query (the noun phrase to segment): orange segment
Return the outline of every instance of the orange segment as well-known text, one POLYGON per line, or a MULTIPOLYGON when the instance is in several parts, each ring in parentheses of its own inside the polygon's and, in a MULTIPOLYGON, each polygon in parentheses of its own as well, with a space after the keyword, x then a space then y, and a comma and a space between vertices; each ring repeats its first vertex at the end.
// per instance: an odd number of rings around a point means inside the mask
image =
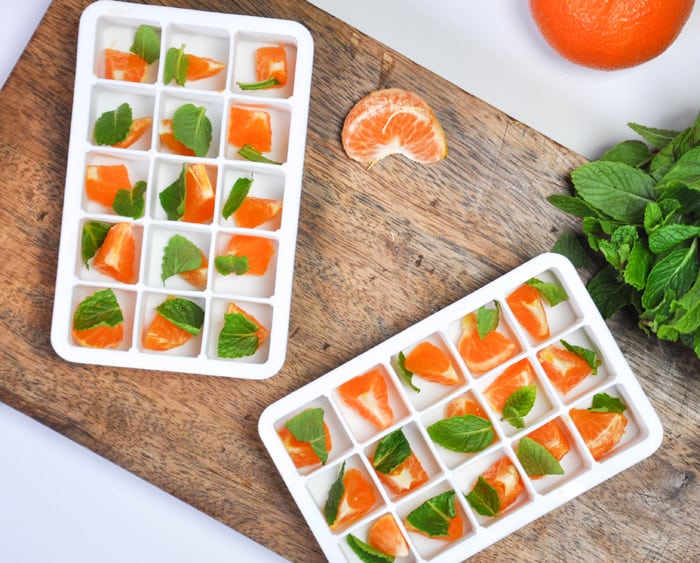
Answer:
POLYGON ((496 330, 492 331, 480 338, 477 328, 476 313, 470 313, 462 319, 462 332, 458 344, 458 350, 470 371, 476 375, 482 374, 492 369, 506 361, 517 353, 518 347, 514 341, 496 330))
POLYGON ((150 127, 152 123, 152 118, 148 117, 142 117, 133 119, 131 127, 127 136, 124 140, 113 145, 114 147, 123 148, 128 148, 139 140, 146 132, 150 127))
POLYGON ((122 341, 124 332, 123 322, 111 327, 107 325, 100 325, 84 330, 78 330, 72 329, 71 333, 76 342, 81 346, 88 347, 106 349, 114 349, 118 348, 122 341))
POLYGON ((182 272, 179 273, 179 276, 197 289, 206 289, 208 273, 208 261, 205 255, 200 251, 202 258, 202 262, 199 268, 182 272))
POLYGON ((609 412, 594 412, 587 409, 580 409, 574 408, 569 411, 571 417, 594 459, 599 460, 617 445, 624 433, 627 423, 627 418, 623 413, 609 412))
POLYGON ((561 460, 571 449, 569 441, 561 427, 558 421, 555 419, 530 432, 527 436, 547 449, 557 460, 561 460))
POLYGON ((186 54, 189 63, 186 74, 186 79, 189 81, 195 81, 214 76, 225 68, 225 64, 219 61, 210 58, 202 57, 190 54, 186 54))
POLYGON ((378 550, 393 557, 404 557, 408 555, 409 549, 407 542, 396 521, 392 514, 388 513, 382 516, 373 523, 370 528, 368 534, 368 544, 378 550))
POLYGON ((215 191, 208 174, 205 165, 199 163, 191 164, 186 165, 185 188, 186 188, 184 212, 181 218, 182 221, 197 223, 210 223, 213 218, 215 199, 215 191))
POLYGON ((282 202, 277 200, 248 196, 243 201, 239 207, 234 213, 234 216, 237 226, 244 228, 254 228, 274 219, 279 216, 282 210, 282 202))
POLYGON ((356 377, 344 383, 337 388, 341 398, 346 404, 353 408, 363 417, 380 429, 386 428, 393 423, 394 415, 389 402, 387 384, 380 368, 376 368, 366 373, 356 377))
POLYGON ((125 283, 132 284, 136 282, 137 278, 135 252, 136 254, 136 242, 134 237, 132 223, 122 222, 113 225, 108 231, 103 243, 95 254, 92 265, 95 270, 116 280, 125 283))
POLYGON ((555 345, 550 345, 538 352, 537 357, 541 364, 546 374, 554 386, 563 394, 567 393, 592 373, 592 369, 586 360, 573 352, 555 345))
POLYGON ((92 200, 106 207, 111 207, 118 191, 123 189, 128 190, 132 189, 127 167, 123 164, 116 165, 86 165, 85 188, 87 197, 92 200))
POLYGON ((443 129, 433 111, 423 99, 413 92, 394 88, 373 91, 357 102, 346 117, 341 134, 344 149, 349 158, 364 163, 372 164, 381 159, 392 154, 401 154, 412 160, 423 163, 434 163, 444 158, 447 154, 447 145, 443 129))
POLYGON ((484 480, 496 490, 500 501, 500 508, 499 513, 505 511, 509 506, 515 502, 524 489, 524 484, 516 468, 507 456, 504 456, 491 465, 483 475, 484 480))
POLYGON ((191 339, 193 335, 185 330, 177 326, 157 312, 151 323, 144 334, 143 341, 143 347, 148 350, 159 351, 169 350, 183 345, 191 339))
MULTIPOLYGON (((294 464, 298 468, 307 467, 321 463, 321 460, 314 451, 310 443, 298 440, 286 426, 282 426, 277 432, 291 458, 294 464)), ((330 452, 332 448, 332 441, 330 433, 326 423, 324 421, 323 425, 325 436, 326 451, 330 452)))
POLYGON ((271 259, 275 252, 275 248, 273 242, 268 238, 243 235, 234 235, 230 240, 226 252, 229 255, 244 257, 248 257, 248 264, 249 268, 246 274, 263 276, 267 271, 271 259))
POLYGON ((497 412, 501 412, 509 396, 518 389, 525 386, 533 385, 535 377, 534 369, 527 359, 522 359, 505 369, 484 391, 484 396, 492 408, 497 412))
POLYGON ((173 119, 162 119, 159 133, 159 137, 162 144, 171 151, 176 154, 187 156, 195 156, 194 150, 188 147, 175 138, 172 127, 173 123, 173 119))
POLYGON ((412 451, 411 454, 398 466, 388 473, 376 472, 378 477, 390 490, 396 494, 403 494, 415 489, 428 481, 428 476, 417 456, 412 451))
POLYGON ((258 326, 258 330, 254 333, 258 338, 258 348, 260 348, 269 336, 269 330, 252 315, 238 306, 234 303, 230 302, 227 307, 226 314, 240 314, 254 324, 258 326))
POLYGON ((104 53, 105 69, 105 78, 109 79, 133 82, 142 82, 146 75, 148 68, 148 63, 135 54, 107 48, 104 53))
POLYGON ((459 383, 459 378, 448 357, 444 350, 428 341, 420 342, 406 357, 404 365, 406 369, 423 378, 430 381, 447 385, 453 385, 459 383))
POLYGON ((470 414, 489 420, 488 416, 484 410, 478 402, 466 396, 460 396, 451 400, 446 406, 445 413, 445 417, 449 418, 457 416, 464 416, 470 414))
POLYGON ((265 46, 257 49, 255 58, 256 66, 256 77, 258 81, 264 81, 273 78, 280 83, 272 87, 278 88, 286 85, 288 77, 286 52, 282 46, 265 46))
POLYGON ((230 144, 239 147, 246 145, 250 145, 257 151, 261 153, 269 152, 272 147, 272 132, 270 114, 264 110, 235 106, 231 106, 229 114, 229 119, 228 140, 230 144))
POLYGON ((331 525, 331 529, 336 530, 346 525, 359 519, 373 507, 376 501, 376 493, 374 488, 370 482, 366 479, 358 469, 352 468, 344 472, 343 483, 345 490, 341 497, 335 522, 331 525))
POLYGON ((524 284, 507 296, 506 300, 514 315, 518 321, 533 338, 537 340, 546 340, 550 335, 550 330, 542 298, 538 290, 530 285, 524 284))
MULTIPOLYGON (((462 514, 458 504, 455 500, 455 516, 450 519, 449 521, 446 535, 430 535, 424 531, 419 529, 414 526, 406 519, 405 522, 407 529, 414 532, 429 538, 437 539, 452 542, 461 538, 464 533, 464 526, 462 514)), ((443 513, 439 516, 447 517, 447 514, 443 513)))

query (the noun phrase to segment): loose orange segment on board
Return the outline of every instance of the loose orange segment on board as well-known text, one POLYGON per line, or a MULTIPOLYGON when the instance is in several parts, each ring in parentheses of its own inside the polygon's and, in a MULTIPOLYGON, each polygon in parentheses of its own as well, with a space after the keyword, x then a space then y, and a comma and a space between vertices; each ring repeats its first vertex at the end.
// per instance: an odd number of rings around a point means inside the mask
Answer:
POLYGON ((477 328, 477 318, 475 313, 470 313, 462 319, 462 331, 458 344, 458 350, 470 371, 476 375, 482 374, 503 363, 516 354, 518 350, 517 343, 496 330, 491 331, 482 338, 479 335, 477 328))
MULTIPOLYGON (((298 440, 286 426, 282 426, 278 431, 278 435, 282 441, 285 448, 294 464, 297 468, 303 468, 321 463, 321 460, 308 442, 298 440)), ((323 425, 325 437, 326 451, 330 452, 332 448, 332 441, 330 433, 326 423, 324 421, 323 425)))
POLYGON ((398 466, 388 473, 375 472, 379 478, 390 490, 396 494, 404 494, 422 485, 428 480, 428 476, 416 454, 412 453, 398 466))
POLYGON ((357 102, 346 117, 341 134, 344 149, 349 158, 364 163, 372 164, 381 159, 392 154, 401 154, 412 160, 422 163, 434 163, 447 156, 447 145, 444 131, 433 111, 423 99, 413 92, 394 88, 373 91, 357 102))
POLYGON ((507 296, 506 301, 517 320, 534 339, 539 340, 546 340, 550 335, 550 330, 542 298, 539 291, 535 288, 527 284, 523 284, 509 295, 507 296))
POLYGON ((215 199, 215 190, 207 173, 206 166, 200 163, 186 165, 185 186, 186 190, 184 212, 180 220, 196 223, 210 223, 213 219, 215 199))
POLYGON ((575 408, 570 410, 570 415, 575 425, 585 442, 594 459, 599 460, 617 445, 624 433, 627 423, 627 418, 623 413, 609 412, 594 412, 587 409, 579 409, 575 408))
POLYGON ((229 242, 226 253, 230 255, 242 257, 247 257, 249 269, 245 273, 251 275, 264 275, 267 271, 271 259, 275 252, 274 243, 268 238, 243 235, 234 235, 229 242))
POLYGON ((136 264, 136 244, 132 224, 127 222, 119 222, 110 227, 103 243, 95 254, 92 265, 93 269, 118 281, 129 284, 135 283, 137 279, 136 264))
POLYGON ((261 153, 269 152, 272 147, 272 131, 270 114, 264 110, 240 107, 235 105, 230 107, 229 118, 228 140, 230 144, 239 147, 246 145, 250 145, 257 151, 261 153))
POLYGON ((373 486, 362 474, 358 469, 352 468, 344 472, 343 483, 345 490, 341 497, 336 518, 334 522, 330 527, 334 530, 338 529, 361 518, 365 514, 373 507, 376 501, 376 493, 373 486))
POLYGON ((282 202, 277 200, 248 196, 243 201, 239 207, 234 213, 234 218, 236 222, 237 226, 244 228, 254 228, 274 219, 278 217, 282 210, 282 202))
POLYGON ((394 557, 403 557, 408 555, 409 549, 407 542, 396 521, 392 514, 388 513, 382 516, 373 523, 370 528, 368 534, 368 544, 381 552, 394 557))
POLYGON ((179 273, 179 276, 197 289, 206 289, 208 273, 208 261, 205 255, 201 252, 202 262, 199 268, 194 269, 182 272, 179 273))
POLYGON ((225 68, 225 64, 214 59, 198 56, 190 54, 186 54, 189 63, 186 73, 186 79, 189 81, 196 81, 214 76, 225 68))
POLYGON ((459 383, 459 378, 448 357, 444 350, 428 341, 420 342, 406 357, 404 365, 406 369, 423 378, 430 381, 447 385, 453 385, 459 383))
POLYGON ((114 326, 102 325, 83 330, 78 330, 72 329, 71 333, 76 342, 81 346, 88 347, 106 349, 114 349, 118 348, 122 341, 124 332, 123 322, 114 326))
POLYGON ((505 369, 484 391, 484 396, 492 408, 496 411, 501 412, 509 396, 515 391, 525 386, 533 385, 535 377, 534 369, 527 359, 522 359, 505 369))
POLYGON ((142 82, 145 78, 148 68, 148 63, 136 54, 107 48, 104 53, 105 69, 105 78, 109 79, 133 82, 142 82))
POLYGON ((486 482, 496 490, 500 501, 500 508, 499 513, 505 511, 509 506, 515 502, 524 489, 524 484, 516 468, 507 456, 504 456, 492 464, 482 476, 486 482))
POLYGON ((139 140, 146 132, 150 127, 152 123, 152 118, 148 117, 142 117, 133 119, 131 127, 127 136, 124 140, 113 145, 114 147, 123 148, 128 148, 139 140))
POLYGON ((393 423, 394 415, 389 400, 387 383, 379 367, 350 380, 337 387, 341 398, 345 403, 356 410, 360 415, 380 429, 386 428, 393 423))
POLYGON ((239 307, 235 303, 231 302, 227 306, 226 314, 240 314, 258 327, 258 329, 255 333, 258 339, 258 348, 260 348, 270 335, 269 330, 251 314, 239 307))
POLYGON ((537 356, 546 374, 552 383, 561 393, 566 394, 584 380, 593 371, 591 367, 585 359, 571 351, 555 345, 550 345, 538 352, 537 356))
POLYGON ((174 153, 186 156, 195 156, 194 150, 188 147, 175 138, 173 131, 173 119, 162 119, 159 131, 159 137, 162 144, 174 153))
POLYGON ((555 419, 530 432, 527 436, 544 447, 559 461, 570 451, 571 447, 568 439, 561 427, 558 421, 555 419))
POLYGON ((265 46, 257 49, 255 58, 256 68, 256 77, 259 82, 274 78, 280 83, 272 87, 278 88, 286 85, 288 78, 286 50, 281 46, 265 46))
POLYGON ((131 184, 127 167, 123 164, 116 165, 86 165, 85 184, 86 194, 88 198, 106 207, 111 207, 114 201, 115 196, 119 190, 131 190, 131 184))
POLYGON ((183 345, 191 339, 193 335, 189 332, 177 326, 157 312, 155 316, 144 334, 143 341, 143 347, 148 350, 159 351, 169 350, 183 345))

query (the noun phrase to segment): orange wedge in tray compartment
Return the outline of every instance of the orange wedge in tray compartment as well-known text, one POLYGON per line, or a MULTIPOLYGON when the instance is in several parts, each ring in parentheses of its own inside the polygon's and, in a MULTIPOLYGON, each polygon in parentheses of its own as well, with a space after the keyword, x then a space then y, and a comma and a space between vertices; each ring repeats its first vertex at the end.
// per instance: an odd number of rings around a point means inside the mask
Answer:
POLYGON ((124 323, 122 322, 113 326, 103 324, 90 328, 82 330, 72 329, 71 333, 73 337, 80 346, 104 349, 117 349, 123 340, 124 332, 124 323))
POLYGON ((371 482, 366 479, 358 469, 352 468, 345 471, 343 478, 344 491, 340 499, 336 517, 334 522, 330 525, 331 529, 336 530, 359 519, 371 509, 376 504, 376 492, 371 482))
POLYGON ((275 79, 278 83, 270 87, 278 88, 286 85, 288 78, 287 61, 285 49, 281 46, 265 46, 257 49, 255 58, 256 72, 256 77, 259 82, 271 79, 275 79))
POLYGON ((382 516, 373 523, 368 532, 368 544, 381 552, 394 557, 406 557, 409 553, 409 547, 405 538, 392 514, 388 513, 382 516))
POLYGON ((624 433, 627 423, 627 418, 623 413, 613 412, 596 412, 586 409, 574 408, 570 410, 570 415, 575 425, 585 442, 594 459, 599 460, 617 445, 624 433))
POLYGON ((550 337, 550 330, 543 300, 539 291, 534 287, 527 284, 523 284, 506 297, 506 301, 517 320, 534 339, 539 340, 544 340, 550 337))
POLYGON ((225 313, 226 314, 240 314, 258 327, 258 328, 254 335, 258 338, 258 348, 260 348, 267 339, 270 333, 269 330, 252 315, 238 306, 234 303, 230 302, 225 313))
POLYGON ((517 390, 525 386, 533 385, 535 378, 534 369, 527 359, 522 359, 505 369, 484 391, 484 396, 492 408, 497 412, 501 412, 509 396, 517 390))
POLYGON ((198 289, 206 289, 208 273, 208 259, 200 250, 202 261, 200 267, 194 269, 181 272, 178 275, 183 279, 193 286, 198 289))
POLYGON ((282 208, 282 202, 277 200, 265 198, 260 198, 252 196, 248 196, 243 201, 239 207, 234 213, 234 218, 237 226, 244 228, 255 228, 276 218, 281 214, 282 208))
MULTIPOLYGON (((279 436, 294 465, 298 468, 303 468, 321 463, 321 459, 314 451, 310 443, 305 441, 298 440, 286 426, 282 426, 278 431, 279 436)), ((326 452, 330 452, 332 447, 332 439, 327 425, 324 420, 323 426, 325 437, 326 452)))
POLYGON ((500 506, 499 513, 504 511, 517 500, 524 488, 523 482, 516 468, 507 456, 504 456, 492 464, 482 476, 487 483, 493 487, 496 491, 500 501, 500 506))
POLYGON ((138 141, 146 132, 150 127, 152 123, 152 117, 140 117, 138 118, 134 118, 132 122, 131 127, 125 139, 113 145, 114 147, 121 148, 128 148, 138 141))
POLYGON ((110 165, 86 165, 85 182, 86 197, 104 206, 108 207, 112 206, 116 195, 119 190, 131 190, 131 184, 128 169, 124 164, 110 165))
POLYGON ((189 341, 193 335, 189 332, 179 327, 164 317, 160 313, 156 312, 154 319, 148 327, 143 338, 143 347, 149 350, 158 351, 163 351, 172 349, 183 345, 189 341))
MULTIPOLYGON (((488 421, 489 417, 481 405, 475 400, 467 396, 461 395, 449 401, 445 408, 445 418, 450 418, 458 416, 475 415, 488 421)), ((497 439, 494 432, 493 444, 497 439)))
POLYGON ((225 68, 225 64, 212 58, 202 57, 187 53, 188 65, 186 73, 186 79, 189 81, 196 81, 214 76, 220 72, 225 68))
POLYGON ((453 385, 459 383, 459 378, 448 356, 443 349, 428 341, 425 341, 420 343, 411 350, 405 359, 404 365, 406 369, 421 377, 426 380, 447 385, 453 385))
POLYGON ((92 262, 92 268, 101 273, 123 283, 132 284, 137 281, 136 262, 136 244, 132 224, 127 222, 119 222, 110 227, 102 244, 97 251, 92 262))
POLYGON ((537 353, 537 357, 550 381, 562 394, 566 394, 579 384, 589 375, 593 373, 593 370, 586 360, 574 352, 555 345, 551 345, 544 348, 537 353))
POLYGON ((263 110, 255 108, 248 108, 233 105, 230 109, 229 116, 228 141, 231 144, 238 147, 249 145, 262 154, 270 151, 272 147, 272 131, 270 114, 263 110))
POLYGON ((404 494, 415 489, 428 481, 428 476, 416 454, 412 451, 409 456, 400 464, 388 473, 375 472, 384 485, 395 494, 404 494))
POLYGON ((477 327, 477 318, 475 313, 471 313, 462 318, 462 332, 458 344, 458 349, 467 366, 472 373, 479 375, 488 371, 503 363, 516 354, 518 350, 516 342, 496 330, 490 331, 481 339, 477 327))
POLYGON ((358 376, 338 386, 338 391, 341 398, 346 404, 354 409, 363 417, 379 429, 385 429, 394 422, 394 415, 389 401, 387 384, 380 368, 376 368, 366 373, 358 376))
POLYGON ((544 447, 559 461, 570 451, 571 447, 568 439, 561 427, 558 421, 555 419, 530 432, 527 436, 544 447))
POLYGON ((215 199, 215 191, 208 174, 205 166, 200 163, 186 165, 185 181, 185 199, 184 212, 181 218, 182 221, 197 223, 210 223, 213 219, 215 199))
POLYGON ((246 257, 248 261, 248 269, 245 274, 262 276, 266 273, 271 259, 275 252, 275 248, 273 243, 269 238, 244 235, 235 235, 231 237, 225 254, 240 257, 246 257))
POLYGON ((195 151, 184 144, 175 138, 173 130, 173 119, 162 119, 161 122, 159 132, 159 137, 162 144, 175 154, 186 156, 195 156, 195 151))
POLYGON ((145 60, 133 53, 106 48, 104 53, 105 69, 105 78, 109 79, 133 82, 143 82, 145 78, 149 65, 145 60))

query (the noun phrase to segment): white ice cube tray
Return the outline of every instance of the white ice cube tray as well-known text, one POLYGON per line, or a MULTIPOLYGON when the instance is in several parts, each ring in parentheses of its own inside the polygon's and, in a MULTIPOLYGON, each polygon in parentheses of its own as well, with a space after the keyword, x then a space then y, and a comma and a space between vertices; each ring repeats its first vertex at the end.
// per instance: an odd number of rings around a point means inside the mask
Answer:
POLYGON ((306 27, 293 21, 108 1, 92 3, 81 16, 78 41, 74 98, 52 328, 52 343, 57 353, 68 361, 255 379, 276 375, 285 360, 313 58, 313 41, 306 27), (122 284, 81 264, 81 226, 92 220, 108 222, 131 221, 135 227, 139 259, 137 283, 122 284), (102 288, 113 288, 125 317, 125 338, 118 350, 105 350, 80 347, 71 336, 72 315, 83 298, 102 288), (157 195, 175 180, 185 163, 204 163, 217 193, 213 223, 199 224, 168 220, 157 195), (117 216, 112 210, 89 200, 85 195, 84 178, 87 164, 126 164, 132 184, 141 179, 147 182, 145 215, 136 220, 117 216), (154 307, 171 295, 192 299, 206 311, 201 333, 184 346, 164 352, 150 352, 141 346, 141 336, 154 314, 154 307), (159 123, 186 102, 206 108, 213 130, 210 150, 203 158, 179 156, 160 146, 159 123), (271 115, 272 151, 265 156, 282 164, 259 163, 243 159, 227 141, 227 115, 231 104, 262 108, 271 115), (160 35, 161 53, 143 84, 104 78, 104 48, 128 51, 139 25, 151 25, 160 35), (265 276, 220 276, 213 267, 215 255, 222 252, 230 235, 240 233, 270 238, 276 250, 265 276), (217 358, 217 341, 228 302, 233 302, 259 320, 271 333, 254 355, 238 359, 217 358), (253 229, 239 229, 231 217, 225 220, 220 212, 235 181, 240 177, 253 177, 250 195, 280 200, 283 204, 282 217, 253 229), (209 260, 208 283, 204 290, 196 290, 177 276, 161 281, 161 260, 165 244, 173 234, 182 234, 200 247, 209 260), (95 145, 93 135, 94 123, 103 112, 113 110, 126 101, 131 105, 134 117, 150 116, 154 120, 149 134, 127 149, 95 145), (162 83, 167 49, 184 45, 186 52, 224 62, 226 68, 214 77, 188 82, 183 86, 162 83), (289 78, 285 86, 268 90, 242 91, 236 82, 255 82, 255 50, 264 45, 283 45, 287 55, 289 78))
POLYGON ((662 429, 660 421, 620 351, 571 262, 560 255, 549 253, 539 256, 267 407, 259 420, 259 433, 273 460, 329 561, 360 561, 346 543, 348 533, 366 542, 369 525, 385 513, 393 513, 410 545, 410 555, 396 561, 460 562, 532 521, 652 454, 662 442, 662 429), (463 316, 495 302, 501 307, 499 330, 516 338, 522 350, 507 362, 483 375, 471 375, 457 349, 463 316), (490 416, 498 439, 481 452, 466 455, 446 450, 432 441, 425 428, 444 417, 444 405, 464 393, 477 400, 490 416), (626 405, 627 428, 618 445, 598 462, 593 458, 569 416, 571 407, 589 408, 593 394, 604 393, 621 398, 626 405), (489 409, 482 391, 509 365, 524 358, 529 359, 536 371, 537 400, 533 409, 525 418, 525 429, 519 430, 500 420, 501 415, 489 409), (368 459, 380 439, 400 427, 429 475, 429 482, 400 498, 383 486, 368 459), (332 532, 322 515, 329 489, 342 464, 360 469, 376 488, 378 502, 367 515, 346 529, 332 532), (297 470, 276 432, 292 417, 310 407, 322 407, 333 445, 326 464, 297 470), (496 518, 480 516, 472 509, 464 496, 487 467, 504 454, 514 461, 526 488, 517 501, 496 518), (562 285, 570 299, 552 307, 545 305, 552 336, 547 341, 535 342, 517 323, 504 298, 532 277, 562 285), (572 447, 560 462, 566 473, 530 480, 514 452, 521 437, 553 419, 559 418, 572 447), (602 362, 596 375, 590 375, 564 396, 553 387, 537 360, 537 351, 560 340, 595 350, 602 362), (380 432, 341 401, 337 389, 343 383, 376 367, 384 369, 395 423, 380 432), (452 543, 406 531, 404 520, 407 514, 429 498, 449 490, 455 491, 456 504, 464 519, 464 537, 452 543), (413 376, 421 392, 416 394, 399 376, 396 368, 399 351, 406 354, 417 344, 427 339, 446 350, 461 379, 457 386, 445 386, 413 376))

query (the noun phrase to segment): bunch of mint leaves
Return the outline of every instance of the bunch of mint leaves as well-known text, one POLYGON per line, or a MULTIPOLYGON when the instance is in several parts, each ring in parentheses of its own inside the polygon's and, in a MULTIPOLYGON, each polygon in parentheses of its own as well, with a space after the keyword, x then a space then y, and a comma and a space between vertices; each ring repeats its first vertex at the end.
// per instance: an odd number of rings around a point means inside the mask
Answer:
POLYGON ((663 340, 679 342, 690 347, 700 359, 700 272, 698 249, 700 230, 700 114, 694 123, 683 131, 659 129, 632 123, 627 125, 644 140, 629 140, 618 143, 597 160, 581 165, 571 173, 575 195, 553 194, 547 200, 565 212, 582 219, 582 233, 565 232, 552 249, 568 257, 579 268, 595 267, 596 271, 587 284, 587 289, 604 318, 608 318, 621 308, 632 309, 643 332, 663 340), (586 252, 578 234, 582 234, 593 253, 586 252))

